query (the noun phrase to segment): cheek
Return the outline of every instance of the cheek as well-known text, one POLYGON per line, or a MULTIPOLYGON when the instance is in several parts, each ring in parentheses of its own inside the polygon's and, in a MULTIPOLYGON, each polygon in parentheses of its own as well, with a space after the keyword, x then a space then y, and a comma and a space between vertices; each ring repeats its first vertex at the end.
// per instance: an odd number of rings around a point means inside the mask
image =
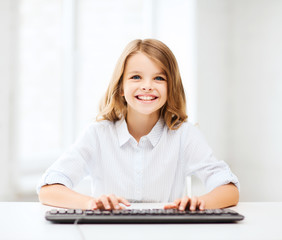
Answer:
POLYGON ((136 88, 134 85, 135 84, 131 84, 127 83, 128 84, 124 84, 123 87, 123 95, 125 96, 130 94, 131 95, 132 95, 136 88))
POLYGON ((124 97, 128 95, 128 88, 127 87, 123 87, 122 92, 122 96, 124 96, 124 97))
POLYGON ((162 90, 162 95, 165 96, 166 99, 168 95, 167 86, 167 85, 165 85, 162 90))
POLYGON ((124 86, 123 88, 122 95, 127 103, 128 101, 128 99, 129 101, 132 94, 132 92, 128 86, 124 86))

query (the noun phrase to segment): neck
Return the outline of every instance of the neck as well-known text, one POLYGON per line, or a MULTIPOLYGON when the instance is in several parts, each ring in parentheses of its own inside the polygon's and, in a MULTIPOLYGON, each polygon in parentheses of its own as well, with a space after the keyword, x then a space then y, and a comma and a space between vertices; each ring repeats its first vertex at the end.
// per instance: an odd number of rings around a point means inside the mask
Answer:
POLYGON ((135 138, 138 143, 140 139, 143 136, 147 135, 152 129, 157 122, 159 118, 159 115, 157 114, 149 115, 145 115, 134 113, 135 114, 128 112, 127 115, 126 119, 129 133, 135 138))

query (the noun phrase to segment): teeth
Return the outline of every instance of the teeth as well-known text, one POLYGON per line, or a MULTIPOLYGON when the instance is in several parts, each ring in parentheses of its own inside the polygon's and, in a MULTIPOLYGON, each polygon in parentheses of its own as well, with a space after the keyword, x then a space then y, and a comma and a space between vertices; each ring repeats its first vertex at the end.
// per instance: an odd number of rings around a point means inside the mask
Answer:
POLYGON ((147 96, 137 96, 138 99, 147 101, 155 99, 157 97, 147 96))

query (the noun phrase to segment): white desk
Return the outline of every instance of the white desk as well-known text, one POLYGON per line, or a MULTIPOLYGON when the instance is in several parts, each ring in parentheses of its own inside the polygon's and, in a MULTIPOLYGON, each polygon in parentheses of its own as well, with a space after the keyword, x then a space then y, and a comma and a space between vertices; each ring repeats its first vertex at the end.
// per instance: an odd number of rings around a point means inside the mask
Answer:
MULTIPOLYGON (((282 202, 276 203, 239 203, 237 207, 232 208, 246 217, 242 222, 227 224, 107 224, 82 224, 77 226, 70 224, 54 224, 46 221, 44 217, 45 212, 51 208, 37 203, 0 202, 0 240, 39 240, 43 239, 58 240, 74 240, 87 239, 96 240, 107 239, 111 240, 115 239, 132 240, 147 240, 152 239, 156 240, 201 239, 222 239, 226 240, 235 239, 252 239, 257 240, 261 239, 265 240, 282 239, 282 202)), ((135 204, 131 208, 151 208, 162 207, 164 204, 135 204)))

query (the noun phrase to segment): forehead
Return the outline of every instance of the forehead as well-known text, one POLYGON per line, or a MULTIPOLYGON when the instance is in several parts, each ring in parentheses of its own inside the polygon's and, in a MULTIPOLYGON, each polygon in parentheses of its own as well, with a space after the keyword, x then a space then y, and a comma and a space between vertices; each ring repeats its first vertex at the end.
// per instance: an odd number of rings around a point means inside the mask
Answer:
POLYGON ((129 57, 126 62, 124 71, 125 73, 136 72, 159 73, 165 74, 165 72, 157 61, 150 58, 145 54, 141 52, 137 52, 137 53, 129 57))

